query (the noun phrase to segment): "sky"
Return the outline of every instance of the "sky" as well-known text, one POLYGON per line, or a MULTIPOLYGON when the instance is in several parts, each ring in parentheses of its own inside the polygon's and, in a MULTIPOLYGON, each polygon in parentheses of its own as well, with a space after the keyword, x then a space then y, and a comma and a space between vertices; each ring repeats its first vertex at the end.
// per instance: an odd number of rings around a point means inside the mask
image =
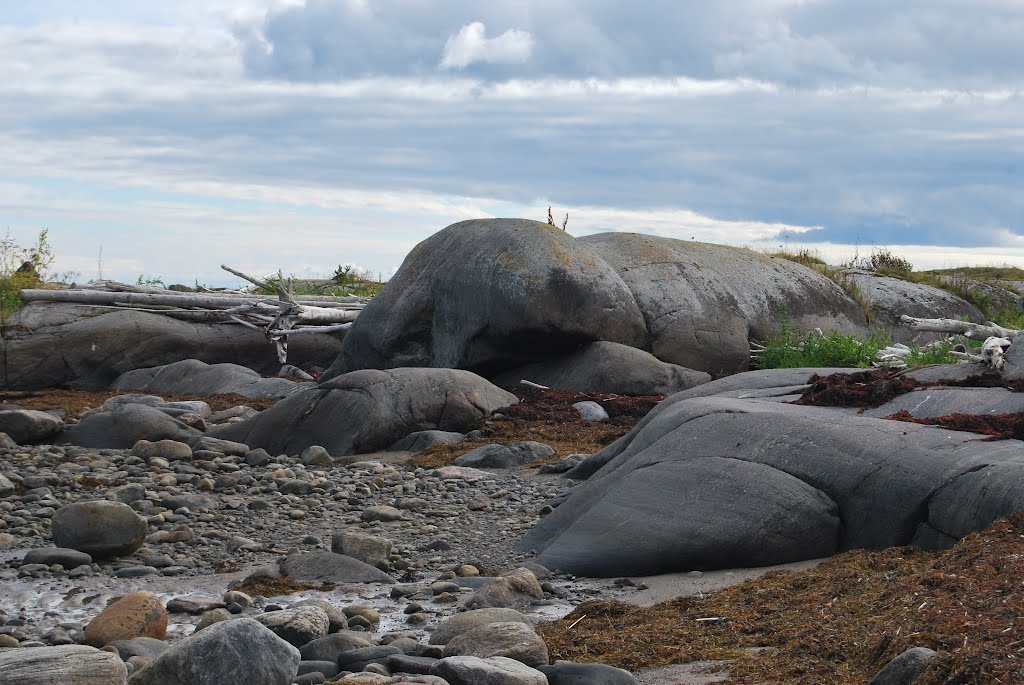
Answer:
POLYGON ((259 275, 325 276, 342 263, 388 278, 415 244, 455 221, 496 216, 546 219, 548 206, 572 235, 621 230, 769 249, 813 249, 834 263, 886 248, 904 255, 920 269, 1024 262, 1024 4, 1014 0, 726 0, 714 3, 679 0, 506 0, 502 2, 449 0, 36 0, 0 3, 0 225, 24 246, 46 227, 59 271, 76 272, 76 280, 158 278, 167 283, 241 285, 221 264, 259 275))

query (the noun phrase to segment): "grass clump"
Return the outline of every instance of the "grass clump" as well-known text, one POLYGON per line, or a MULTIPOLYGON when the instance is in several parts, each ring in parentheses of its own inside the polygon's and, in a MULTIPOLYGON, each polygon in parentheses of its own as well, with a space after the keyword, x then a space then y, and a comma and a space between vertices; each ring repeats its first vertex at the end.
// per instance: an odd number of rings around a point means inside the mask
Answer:
POLYGON ((49 275, 49 271, 55 258, 48 241, 48 229, 42 229, 35 244, 25 248, 18 244, 8 230, 0 239, 0 320, 4 319, 25 305, 20 295, 21 289, 32 289, 42 287, 49 275))
POLYGON ((882 335, 874 333, 864 340, 854 335, 832 332, 826 335, 816 330, 802 337, 784 316, 780 331, 765 341, 763 350, 753 362, 757 369, 821 367, 860 368, 869 367, 879 351, 888 344, 882 335))
MULTIPOLYGON (((380 275, 374 276, 369 273, 361 272, 351 265, 338 266, 328 279, 299 279, 289 276, 283 280, 291 283, 293 294, 303 296, 321 296, 342 297, 349 296, 370 297, 377 294, 383 287, 385 282, 380 275)), ((259 294, 277 296, 276 286, 283 279, 278 275, 272 275, 261 279, 271 287, 258 289, 255 291, 259 294)))
POLYGON ((801 248, 795 252, 785 249, 769 253, 770 256, 785 259, 818 270, 823 270, 827 265, 826 261, 817 250, 813 250, 806 248, 801 248))

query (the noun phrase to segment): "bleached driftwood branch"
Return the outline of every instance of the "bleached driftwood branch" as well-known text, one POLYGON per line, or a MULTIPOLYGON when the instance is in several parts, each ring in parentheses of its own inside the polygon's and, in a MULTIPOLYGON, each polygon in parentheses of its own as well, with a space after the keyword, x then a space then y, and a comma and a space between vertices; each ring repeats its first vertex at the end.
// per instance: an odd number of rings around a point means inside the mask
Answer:
POLYGON ((971 339, 981 339, 990 337, 1011 338, 1021 331, 1005 328, 989 321, 985 324, 977 324, 965 321, 950 319, 926 319, 913 317, 906 315, 901 315, 900 320, 906 326, 925 332, 936 332, 962 335, 971 339))

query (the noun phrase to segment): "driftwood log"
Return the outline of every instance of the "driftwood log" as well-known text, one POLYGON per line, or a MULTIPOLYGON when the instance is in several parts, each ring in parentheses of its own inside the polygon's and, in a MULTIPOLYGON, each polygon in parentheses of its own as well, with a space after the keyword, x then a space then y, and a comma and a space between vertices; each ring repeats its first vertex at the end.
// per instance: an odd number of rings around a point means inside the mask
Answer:
MULTIPOLYGON (((280 364, 287 363, 287 337, 293 334, 326 333, 347 329, 370 298, 361 297, 297 296, 293 294, 291 281, 285 281, 280 275, 276 285, 277 297, 262 296, 240 291, 175 292, 149 286, 131 285, 108 280, 92 282, 82 287, 61 290, 25 289, 20 294, 25 302, 62 302, 91 307, 144 311, 196 322, 236 324, 262 331, 276 348, 280 364)), ((262 288, 272 288, 266 282, 224 265, 225 270, 262 288)))

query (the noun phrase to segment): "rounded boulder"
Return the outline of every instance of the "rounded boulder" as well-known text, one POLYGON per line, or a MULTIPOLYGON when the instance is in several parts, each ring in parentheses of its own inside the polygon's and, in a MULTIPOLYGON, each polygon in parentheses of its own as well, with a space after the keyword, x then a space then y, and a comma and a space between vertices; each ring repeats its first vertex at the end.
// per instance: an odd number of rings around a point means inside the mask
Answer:
POLYGON ((52 517, 52 535, 56 546, 84 552, 95 558, 109 558, 129 555, 139 549, 144 542, 148 527, 146 520, 141 517, 129 506, 123 503, 103 500, 70 504, 59 509, 52 517))

